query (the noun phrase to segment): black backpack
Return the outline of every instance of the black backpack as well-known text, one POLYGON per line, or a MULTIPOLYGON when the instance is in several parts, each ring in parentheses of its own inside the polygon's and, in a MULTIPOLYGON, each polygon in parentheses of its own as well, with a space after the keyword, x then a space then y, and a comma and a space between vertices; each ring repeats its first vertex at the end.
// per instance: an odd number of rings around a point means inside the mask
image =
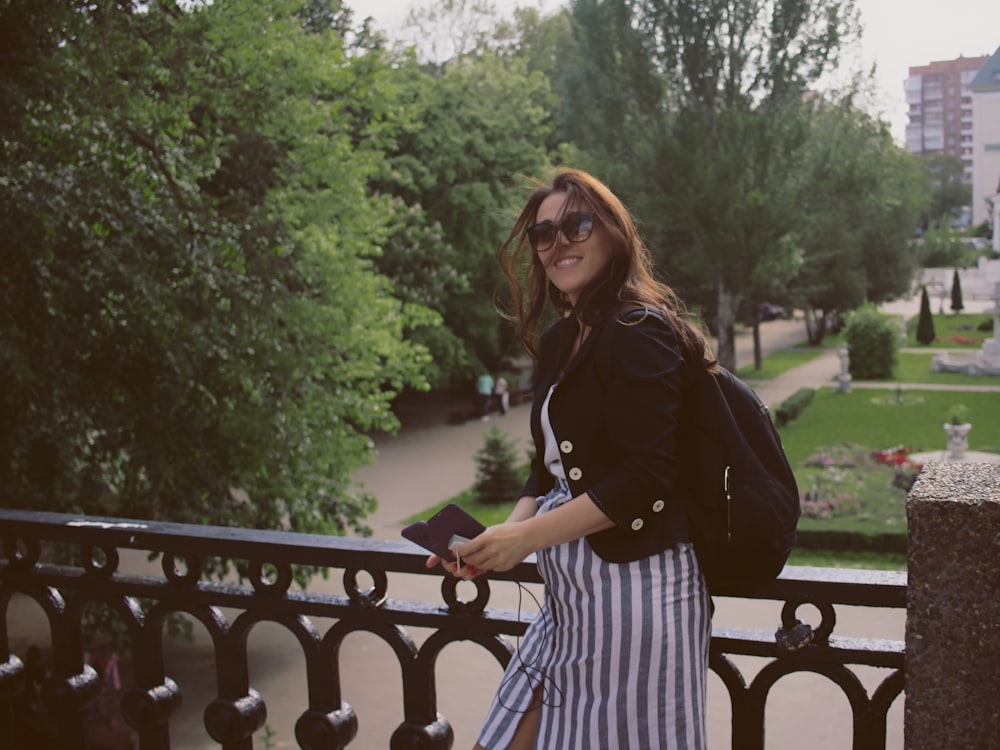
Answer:
POLYGON ((796 527, 800 514, 800 500, 797 484, 767 408, 750 387, 721 366, 713 370, 698 369, 686 388, 680 419, 679 455, 682 467, 681 477, 691 534, 697 556, 712 593, 734 586, 750 585, 774 579, 781 571, 795 543, 796 527))

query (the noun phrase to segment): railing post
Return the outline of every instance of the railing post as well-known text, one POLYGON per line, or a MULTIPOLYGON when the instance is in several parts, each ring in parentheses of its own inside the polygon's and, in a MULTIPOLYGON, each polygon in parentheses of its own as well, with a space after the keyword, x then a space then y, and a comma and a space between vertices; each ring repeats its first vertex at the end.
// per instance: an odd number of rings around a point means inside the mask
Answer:
POLYGON ((926 465, 908 498, 908 595, 906 637, 906 701, 904 715, 905 747, 909 750, 938 750, 942 748, 994 748, 1000 736, 1000 549, 1000 467, 985 464, 935 463, 926 465))

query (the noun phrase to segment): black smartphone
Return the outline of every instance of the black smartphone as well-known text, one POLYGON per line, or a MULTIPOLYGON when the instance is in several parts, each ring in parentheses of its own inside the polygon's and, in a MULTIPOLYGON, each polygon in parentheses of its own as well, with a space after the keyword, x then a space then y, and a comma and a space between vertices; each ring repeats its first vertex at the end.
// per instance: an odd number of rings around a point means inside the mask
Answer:
POLYGON ((454 561, 455 557, 449 547, 451 539, 456 536, 472 539, 484 531, 486 527, 472 516, 455 504, 450 504, 426 521, 419 521, 403 529, 401 533, 403 537, 414 542, 447 561, 454 561))

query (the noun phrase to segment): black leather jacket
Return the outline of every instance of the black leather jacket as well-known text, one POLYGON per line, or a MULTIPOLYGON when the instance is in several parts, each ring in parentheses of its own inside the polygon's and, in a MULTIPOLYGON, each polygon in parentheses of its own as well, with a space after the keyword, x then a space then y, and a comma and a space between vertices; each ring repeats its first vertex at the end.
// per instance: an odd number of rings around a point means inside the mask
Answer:
POLYGON ((650 315, 632 323, 635 314, 625 312, 596 324, 560 377, 559 369, 579 329, 575 320, 559 320, 542 335, 531 416, 531 429, 536 456, 522 494, 537 496, 546 494, 556 482, 544 466, 544 445, 540 417, 541 407, 552 384, 557 383, 549 405, 549 416, 573 497, 586 492, 616 526, 588 536, 588 541, 596 553, 609 562, 628 562, 646 557, 689 539, 685 515, 679 496, 678 423, 686 366, 673 328, 661 317, 650 315))

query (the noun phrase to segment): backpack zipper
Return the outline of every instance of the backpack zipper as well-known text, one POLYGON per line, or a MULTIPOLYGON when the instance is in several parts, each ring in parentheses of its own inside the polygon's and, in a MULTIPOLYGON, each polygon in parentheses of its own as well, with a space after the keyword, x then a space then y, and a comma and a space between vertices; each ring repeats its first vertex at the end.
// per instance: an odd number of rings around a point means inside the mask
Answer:
POLYGON ((728 464, 725 468, 724 477, 724 489, 727 503, 726 507, 727 511, 727 543, 731 543, 732 539, 731 520, 731 504, 732 498, 730 492, 729 481, 730 467, 728 464))

